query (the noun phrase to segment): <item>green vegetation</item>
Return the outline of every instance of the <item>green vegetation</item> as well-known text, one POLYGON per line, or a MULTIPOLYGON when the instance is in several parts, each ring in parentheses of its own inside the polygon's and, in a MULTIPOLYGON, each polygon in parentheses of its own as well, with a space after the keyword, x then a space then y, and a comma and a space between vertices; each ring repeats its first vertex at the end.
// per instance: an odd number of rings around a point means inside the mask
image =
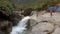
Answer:
POLYGON ((20 0, 12 0, 10 1, 17 4, 21 6, 17 6, 20 8, 25 8, 23 9, 30 8, 35 8, 33 9, 38 8, 43 8, 44 5, 47 4, 47 6, 53 4, 59 3, 60 0, 22 0, 24 1, 20 0))
POLYGON ((13 9, 13 8, 12 4, 8 1, 2 0, 0 0, 0 10, 5 11, 5 14, 9 16, 11 13, 13 9))
MULTIPOLYGON (((60 1, 60 0, 24 0, 22 1, 22 0, 0 0, 0 8, 2 8, 2 10, 5 10, 7 16, 8 15, 9 16, 12 13, 13 10, 27 9, 27 8, 33 8, 33 9, 36 9, 36 8, 44 8, 52 4, 60 3, 59 1, 60 1)), ((1 10, 1 9, 0 10, 1 10)))

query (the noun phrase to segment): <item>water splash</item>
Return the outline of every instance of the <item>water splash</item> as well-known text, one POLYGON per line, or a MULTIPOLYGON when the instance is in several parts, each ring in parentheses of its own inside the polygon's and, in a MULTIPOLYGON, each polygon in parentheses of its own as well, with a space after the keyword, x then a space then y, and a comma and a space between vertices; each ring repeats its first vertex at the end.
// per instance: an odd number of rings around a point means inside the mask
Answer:
POLYGON ((28 29, 24 27, 28 26, 26 24, 30 18, 28 15, 27 17, 25 17, 20 21, 19 22, 17 25, 17 26, 12 27, 12 32, 9 34, 25 34, 26 31, 24 31, 28 29))

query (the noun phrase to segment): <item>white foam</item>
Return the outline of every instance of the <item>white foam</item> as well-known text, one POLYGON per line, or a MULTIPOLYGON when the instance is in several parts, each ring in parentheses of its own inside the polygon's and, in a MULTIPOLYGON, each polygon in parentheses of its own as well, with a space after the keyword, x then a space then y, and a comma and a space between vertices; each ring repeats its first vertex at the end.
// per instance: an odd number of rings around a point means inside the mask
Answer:
POLYGON ((17 26, 12 27, 12 32, 9 34, 21 34, 27 29, 24 27, 28 26, 26 25, 27 21, 31 18, 28 16, 26 17, 25 17, 20 21, 19 22, 17 25, 17 26))

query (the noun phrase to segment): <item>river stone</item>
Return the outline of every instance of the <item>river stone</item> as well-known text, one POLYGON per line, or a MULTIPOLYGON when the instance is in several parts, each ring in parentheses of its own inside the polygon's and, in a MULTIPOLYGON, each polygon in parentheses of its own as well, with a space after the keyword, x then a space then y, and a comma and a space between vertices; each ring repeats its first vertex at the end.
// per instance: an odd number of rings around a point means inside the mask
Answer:
POLYGON ((54 26, 52 24, 48 23, 44 22, 46 23, 40 23, 32 28, 32 34, 46 34, 52 32, 54 30, 54 26))
POLYGON ((35 26, 37 24, 36 20, 30 19, 30 26, 35 26))

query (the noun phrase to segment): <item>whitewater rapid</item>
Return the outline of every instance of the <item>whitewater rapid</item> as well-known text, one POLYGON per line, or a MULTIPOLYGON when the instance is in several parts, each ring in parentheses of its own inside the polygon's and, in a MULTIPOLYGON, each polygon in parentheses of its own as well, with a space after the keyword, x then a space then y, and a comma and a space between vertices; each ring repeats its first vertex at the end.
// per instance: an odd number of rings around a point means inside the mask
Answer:
POLYGON ((12 27, 12 30, 10 34, 26 34, 26 30, 27 30, 26 26, 28 26, 26 24, 30 18, 28 15, 27 17, 25 17, 20 21, 19 22, 17 25, 17 26, 12 27))

